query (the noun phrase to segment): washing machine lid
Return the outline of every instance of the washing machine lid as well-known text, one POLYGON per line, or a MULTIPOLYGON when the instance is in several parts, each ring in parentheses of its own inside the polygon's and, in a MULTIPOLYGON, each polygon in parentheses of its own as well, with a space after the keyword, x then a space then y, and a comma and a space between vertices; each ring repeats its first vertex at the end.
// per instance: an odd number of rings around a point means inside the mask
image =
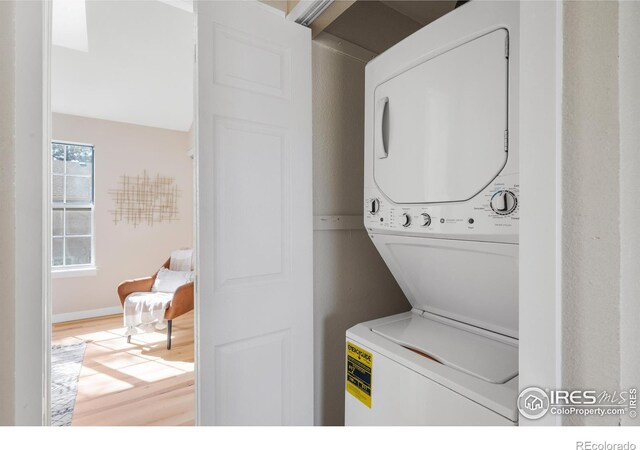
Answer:
POLYGON ((518 375, 518 348, 514 345, 493 338, 487 333, 479 333, 473 332, 471 327, 456 326, 446 322, 412 313, 411 317, 374 327, 371 331, 400 345, 428 356, 445 365, 492 383, 503 384, 518 375))
POLYGON ((490 184, 503 168, 507 161, 508 109, 508 31, 499 29, 460 45, 420 64, 377 86, 375 90, 373 121, 374 178, 379 188, 395 203, 425 203, 463 201, 472 198, 490 184))
POLYGON ((400 235, 372 234, 372 241, 409 301, 414 308, 517 339, 519 322, 518 295, 519 284, 518 263, 518 244, 512 244, 428 238, 400 235))

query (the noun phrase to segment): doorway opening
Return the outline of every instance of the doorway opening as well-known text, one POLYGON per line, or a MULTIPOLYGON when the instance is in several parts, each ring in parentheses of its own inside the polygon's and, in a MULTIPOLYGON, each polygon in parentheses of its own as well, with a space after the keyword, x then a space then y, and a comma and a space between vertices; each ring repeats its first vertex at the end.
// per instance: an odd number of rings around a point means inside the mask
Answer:
POLYGON ((194 61, 195 29, 192 5, 186 2, 139 1, 52 1, 50 189, 51 289, 51 425, 193 425, 195 421, 194 333, 195 215, 194 61))

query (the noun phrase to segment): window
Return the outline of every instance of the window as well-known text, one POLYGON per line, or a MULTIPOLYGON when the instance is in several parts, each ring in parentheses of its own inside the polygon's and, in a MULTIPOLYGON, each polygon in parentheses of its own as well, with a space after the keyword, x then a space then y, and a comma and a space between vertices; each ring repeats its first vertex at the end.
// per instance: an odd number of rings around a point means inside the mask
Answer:
POLYGON ((92 145, 58 142, 52 142, 52 265, 54 270, 94 268, 94 149, 92 145))

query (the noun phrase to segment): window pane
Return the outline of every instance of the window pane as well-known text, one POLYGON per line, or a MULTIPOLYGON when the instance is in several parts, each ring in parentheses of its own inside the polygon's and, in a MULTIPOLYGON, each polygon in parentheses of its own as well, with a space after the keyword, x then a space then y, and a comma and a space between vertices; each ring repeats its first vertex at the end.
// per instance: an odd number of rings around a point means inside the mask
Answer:
POLYGON ((66 235, 91 235, 91 209, 66 209, 66 235))
POLYGON ((52 214, 52 232, 53 236, 63 236, 63 209, 53 209, 52 214))
POLYGON ((52 143, 52 165, 53 173, 58 173, 63 174, 64 172, 65 148, 64 144, 52 143))
POLYGON ((64 176, 60 175, 53 175, 52 186, 52 201, 57 202, 63 202, 64 200, 63 194, 64 188, 64 176))
POLYGON ((67 161, 67 174, 74 175, 88 175, 88 176, 92 175, 92 163, 88 162, 72 161, 67 161))
POLYGON ((53 159, 52 162, 52 173, 57 174, 64 174, 64 168, 65 164, 64 160, 53 159))
POLYGON ((53 238, 52 247, 52 266, 60 266, 64 264, 63 257, 63 238, 53 238))
MULTIPOLYGON (((93 147, 52 142, 51 146, 52 168, 52 201, 69 204, 85 204, 93 202, 93 162, 94 152, 93 147)), ((80 265, 90 264, 92 259, 92 210, 81 205, 77 205, 81 208, 57 207, 52 209, 52 266, 80 265)))
POLYGON ((92 175, 93 155, 93 148, 85 146, 71 146, 67 146, 67 174, 76 175, 92 175))
POLYGON ((73 176, 67 176, 66 181, 66 202, 71 203, 89 203, 92 201, 91 190, 91 178, 87 177, 73 176))
POLYGON ((65 265, 91 264, 91 237, 68 237, 65 239, 66 247, 66 258, 65 265))

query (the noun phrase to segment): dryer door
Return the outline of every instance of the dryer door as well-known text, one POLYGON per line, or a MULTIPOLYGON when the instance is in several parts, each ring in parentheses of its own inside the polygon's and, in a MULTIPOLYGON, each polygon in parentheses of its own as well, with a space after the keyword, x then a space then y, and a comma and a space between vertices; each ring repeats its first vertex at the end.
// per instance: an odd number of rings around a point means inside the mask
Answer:
POLYGON ((377 186, 395 203, 424 203, 462 201, 470 199, 484 189, 498 174, 507 162, 506 148, 508 96, 508 60, 507 56, 508 34, 505 29, 499 29, 463 44, 418 65, 379 85, 375 90, 374 113, 374 175, 377 186))

